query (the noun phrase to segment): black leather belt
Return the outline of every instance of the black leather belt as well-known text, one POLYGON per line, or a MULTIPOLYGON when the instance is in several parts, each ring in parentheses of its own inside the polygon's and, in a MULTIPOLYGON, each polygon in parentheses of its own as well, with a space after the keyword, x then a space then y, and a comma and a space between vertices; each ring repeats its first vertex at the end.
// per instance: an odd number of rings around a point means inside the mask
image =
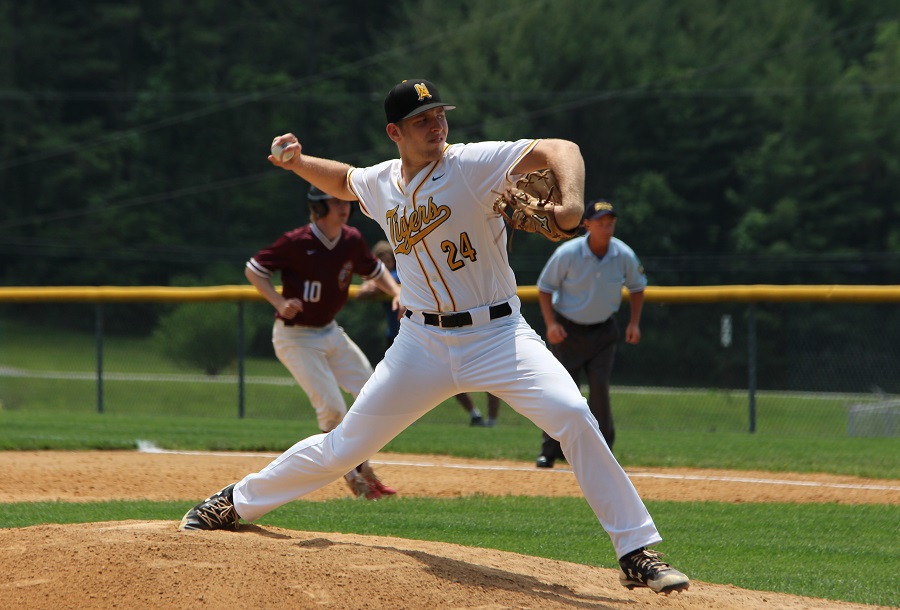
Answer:
MULTIPOLYGON (((459 312, 446 314, 422 313, 425 325, 437 326, 441 328, 457 328, 472 325, 473 321, 470 312, 459 312)), ((489 316, 491 320, 501 318, 512 314, 512 309, 508 302, 489 307, 489 316)), ((408 318, 412 318, 412 312, 408 309, 404 314, 408 318)))
POLYGON ((609 323, 613 320, 612 316, 605 321, 591 324, 583 324, 575 322, 563 316, 557 312, 555 312, 557 320, 564 325, 567 325, 577 329, 591 330, 599 328, 609 323))

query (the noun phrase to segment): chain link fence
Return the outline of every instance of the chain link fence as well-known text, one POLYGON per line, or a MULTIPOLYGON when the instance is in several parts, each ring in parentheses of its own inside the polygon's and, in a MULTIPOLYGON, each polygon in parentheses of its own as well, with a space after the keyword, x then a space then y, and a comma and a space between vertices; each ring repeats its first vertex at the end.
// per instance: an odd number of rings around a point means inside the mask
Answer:
MULTIPOLYGON (((643 337, 639 345, 620 343, 613 373, 613 408, 619 430, 667 429, 821 436, 895 436, 900 434, 900 319, 892 287, 836 296, 789 293, 789 287, 765 287, 768 298, 760 298, 760 287, 750 296, 738 287, 650 288, 647 293, 641 325, 643 337)), ((240 417, 311 421, 315 417, 305 395, 274 356, 271 345, 272 309, 245 286, 172 290, 164 294, 136 291, 125 299, 114 299, 88 288, 76 298, 76 289, 42 299, 0 289, 0 409, 165 416, 240 417), (205 363, 171 353, 173 331, 197 352, 215 355, 222 366, 211 375, 205 363), (186 317, 161 334, 160 327, 189 303, 199 315, 186 317)), ((384 310, 379 302, 351 301, 337 319, 375 364, 383 356, 384 310)), ((539 333, 544 329, 532 287, 522 287, 523 313, 539 333)), ((466 425, 469 417, 451 401, 436 413, 450 423, 466 425)), ((533 425, 503 405, 499 425, 533 425)), ((628 304, 619 313, 622 326, 627 322, 628 304)), ((484 412, 486 396, 472 396, 484 412)))

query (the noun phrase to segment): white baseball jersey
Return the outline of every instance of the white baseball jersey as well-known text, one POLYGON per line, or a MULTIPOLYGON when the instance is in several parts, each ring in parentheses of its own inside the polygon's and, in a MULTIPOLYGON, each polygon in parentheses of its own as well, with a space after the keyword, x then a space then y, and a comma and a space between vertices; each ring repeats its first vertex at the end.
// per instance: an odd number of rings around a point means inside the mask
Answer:
POLYGON ((507 258, 505 223, 492 207, 495 198, 515 181, 509 173, 524 155, 534 147, 539 140, 520 140, 515 142, 489 142, 447 145, 441 159, 428 165, 404 187, 401 177, 401 163, 397 158, 365 169, 351 169, 348 174, 348 182, 364 213, 380 224, 394 249, 399 274, 403 279, 401 290, 401 303, 411 311, 440 313, 469 310, 509 300, 517 294, 516 280, 507 258))

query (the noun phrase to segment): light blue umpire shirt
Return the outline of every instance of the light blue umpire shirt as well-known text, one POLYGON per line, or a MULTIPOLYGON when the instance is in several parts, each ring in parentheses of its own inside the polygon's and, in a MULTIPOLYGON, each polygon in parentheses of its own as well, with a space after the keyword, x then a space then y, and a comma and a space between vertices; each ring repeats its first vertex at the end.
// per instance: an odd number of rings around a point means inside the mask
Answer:
POLYGON ((590 325, 604 322, 617 312, 621 303, 623 285, 631 293, 643 291, 647 285, 647 279, 640 261, 632 249, 619 239, 612 236, 608 251, 601 259, 590 250, 586 235, 568 241, 556 249, 544 267, 537 282, 538 290, 553 294, 552 301, 553 309, 566 318, 579 324, 590 325))

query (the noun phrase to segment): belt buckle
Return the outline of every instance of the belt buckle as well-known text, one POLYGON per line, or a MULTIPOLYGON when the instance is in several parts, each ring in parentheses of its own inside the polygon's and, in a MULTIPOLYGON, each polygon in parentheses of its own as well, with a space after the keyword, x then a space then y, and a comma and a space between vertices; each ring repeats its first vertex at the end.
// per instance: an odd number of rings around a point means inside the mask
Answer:
POLYGON ((443 314, 438 314, 438 326, 440 329, 444 329, 444 321, 445 315, 443 314))

